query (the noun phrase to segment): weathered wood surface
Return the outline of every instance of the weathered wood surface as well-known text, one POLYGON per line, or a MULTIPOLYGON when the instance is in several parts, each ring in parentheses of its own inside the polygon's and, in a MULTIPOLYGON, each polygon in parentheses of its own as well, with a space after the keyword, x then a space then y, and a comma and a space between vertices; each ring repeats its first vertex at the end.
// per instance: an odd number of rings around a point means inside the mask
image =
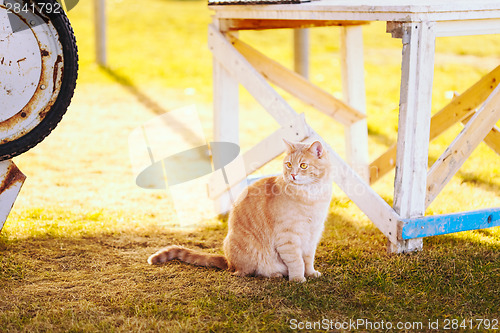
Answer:
MULTIPOLYGON (((220 18, 243 19, 303 20, 321 20, 374 21, 394 21, 403 22, 468 20, 489 19, 496 19, 500 17, 500 2, 493 0, 479 0, 475 1, 465 0, 454 1, 446 0, 405 1, 391 0, 321 0, 301 4, 265 5, 253 5, 209 6, 216 11, 216 17, 220 18)), ((499 26, 495 31, 500 30, 499 26)))
POLYGON ((236 30, 255 30, 278 29, 283 29, 287 28, 296 29, 302 29, 315 27, 338 26, 347 26, 368 24, 370 22, 364 21, 348 21, 326 20, 287 20, 279 19, 275 20, 261 19, 225 19, 227 28, 229 31, 236 30))
POLYGON ((408 239, 440 235, 464 231, 488 228, 500 226, 500 208, 490 209, 442 215, 438 215, 411 219, 401 220, 400 237, 403 239, 408 239))
MULTIPOLYGON (((214 57, 213 62, 213 89, 214 107, 213 130, 215 142, 231 142, 235 144, 239 144, 239 84, 219 60, 214 57)), ((231 205, 231 198, 229 192, 224 195, 220 195, 214 202, 214 208, 216 213, 224 213, 230 209, 231 205)), ((235 187, 236 192, 245 185, 236 183, 231 185, 235 187)), ((217 25, 221 24, 215 19, 214 24, 217 25)))
MULTIPOLYGON (((400 98, 400 111, 399 115, 395 181, 394 196, 394 210, 403 218, 422 217, 425 213, 425 200, 427 173, 429 138, 431 111, 431 103, 434 63, 435 39, 433 28, 433 23, 427 22, 404 24, 402 40, 403 46, 402 76, 400 98)), ((413 251, 422 249, 422 239, 413 239, 390 244, 390 251, 399 253, 413 251)))
MULTIPOLYGON (((340 28, 341 42, 341 66, 342 90, 345 102, 349 105, 365 115, 366 113, 366 100, 364 70, 363 43, 362 26, 351 26, 340 28)), ((369 182, 369 177, 368 166, 369 162, 368 143, 368 131, 366 118, 353 124, 346 124, 345 130, 346 160, 353 168, 365 181, 369 182)))

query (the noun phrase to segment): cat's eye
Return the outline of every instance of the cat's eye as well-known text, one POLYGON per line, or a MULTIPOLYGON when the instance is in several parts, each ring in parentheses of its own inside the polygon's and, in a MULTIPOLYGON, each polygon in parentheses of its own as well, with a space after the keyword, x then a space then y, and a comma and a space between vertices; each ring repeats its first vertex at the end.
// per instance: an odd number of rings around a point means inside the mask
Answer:
POLYGON ((292 166, 293 165, 289 162, 286 162, 285 165, 289 170, 292 166))
POLYGON ((304 163, 301 163, 300 166, 300 168, 304 170, 308 168, 308 164, 304 163))

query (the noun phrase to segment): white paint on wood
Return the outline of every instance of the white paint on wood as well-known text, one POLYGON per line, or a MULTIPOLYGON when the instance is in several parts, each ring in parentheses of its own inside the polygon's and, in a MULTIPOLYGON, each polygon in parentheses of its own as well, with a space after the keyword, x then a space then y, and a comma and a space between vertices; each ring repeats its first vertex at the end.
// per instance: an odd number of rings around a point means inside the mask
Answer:
MULTIPOLYGON (((403 218, 410 218, 423 216, 425 212, 425 200, 428 160, 428 151, 431 113, 431 103, 434 63, 435 38, 433 29, 435 24, 427 22, 403 24, 403 47, 402 74, 396 166, 394 201, 394 207, 397 213, 403 218)), ((389 250, 393 252, 406 252, 422 249, 422 239, 415 239, 390 244, 389 250)))
POLYGON ((445 0, 437 1, 431 0, 421 1, 415 0, 411 1, 363 0, 321 0, 298 4, 268 5, 210 6, 211 9, 216 11, 216 17, 221 18, 248 19, 276 19, 299 20, 346 20, 379 21, 415 22, 428 21, 468 20, 500 18, 500 2, 493 0, 481 0, 473 1, 467 0, 455 1, 445 0))
POLYGON ((293 29, 294 37, 294 68, 295 72, 307 79, 309 78, 309 29, 293 29))
POLYGON ((107 66, 107 60, 106 39, 107 41, 106 32, 106 11, 105 0, 94 0, 94 9, 95 31, 95 38, 96 56, 96 60, 99 65, 103 66, 107 66))
POLYGON ((210 24, 209 29, 208 43, 213 55, 218 61, 228 72, 236 80, 246 88, 249 92, 267 111, 282 126, 290 122, 290 119, 294 119, 297 114, 288 104, 266 81, 264 77, 255 70, 252 66, 214 26, 210 24))
MULTIPOLYGON (((214 56, 213 63, 213 80, 214 116, 213 120, 214 142, 231 142, 239 145, 239 84, 230 74, 222 64, 214 56)), ((230 208, 236 192, 232 198, 228 192, 224 195, 220 195, 214 202, 216 213, 226 213, 230 208)), ((243 189, 244 184, 232 183, 237 193, 243 189)), ((226 186, 225 190, 229 189, 226 186)))
POLYGON ((426 204, 429 205, 463 164, 480 142, 484 140, 500 118, 500 86, 497 86, 485 103, 474 115, 457 137, 434 164, 429 171, 427 182, 428 183, 426 204))
POLYGON ((492 34, 496 34, 500 33, 500 17, 495 19, 473 20, 466 20, 444 21, 437 22, 436 27, 436 37, 458 36, 475 35, 492 34))
MULTIPOLYGON (((340 27, 341 35, 341 60, 342 88, 345 102, 363 114, 366 114, 366 106, 364 68, 363 45, 362 26, 340 27)), ((360 175, 364 179, 368 182, 369 178, 368 166, 369 162, 367 120, 364 119, 355 123, 345 127, 346 152, 346 160, 360 175)))

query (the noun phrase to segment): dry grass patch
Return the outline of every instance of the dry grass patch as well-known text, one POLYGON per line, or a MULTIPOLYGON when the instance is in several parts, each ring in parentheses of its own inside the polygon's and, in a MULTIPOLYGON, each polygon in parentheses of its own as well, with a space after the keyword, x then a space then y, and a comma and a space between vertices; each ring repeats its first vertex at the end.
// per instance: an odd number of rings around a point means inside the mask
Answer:
MULTIPOLYGON (((15 162, 28 177, 0 237, 0 332, 191 332, 210 331, 275 332, 290 331, 290 319, 301 321, 367 319, 374 321, 422 321, 450 318, 465 319, 499 319, 500 227, 426 239, 423 252, 404 256, 386 254, 386 239, 340 190, 334 194, 325 233, 317 253, 317 268, 325 274, 304 284, 292 284, 283 279, 237 278, 227 272, 191 266, 176 262, 156 267, 147 266, 146 257, 165 245, 178 244, 218 254, 227 229, 224 220, 214 220, 211 227, 195 230, 171 230, 163 225, 175 221, 176 214, 168 191, 144 191, 135 185, 128 154, 128 136, 133 129, 160 113, 193 103, 197 103, 205 136, 211 139, 211 58, 206 43, 206 26, 210 20, 206 2, 150 0, 147 5, 129 0, 109 1, 110 39, 110 68, 103 70, 94 65, 91 18, 92 2, 81 2, 70 14, 80 46, 81 72, 78 88, 68 113, 54 132, 36 148, 17 158, 15 162)), ((375 23, 364 29, 370 151, 373 159, 396 141, 400 64, 400 40, 392 40, 385 32, 384 23, 375 23)), ((438 40, 432 111, 437 111, 447 102, 446 91, 463 91, 488 71, 498 59, 500 44, 492 42, 495 36, 438 40)), ((500 206, 500 168, 497 155, 482 144, 428 210, 429 214, 500 206)), ((337 34, 335 29, 312 29, 311 80, 337 96, 341 86, 337 34)), ((244 150, 272 132, 277 127, 266 113, 254 103, 248 94, 241 93, 241 145, 244 150)), ((291 33, 284 31, 241 33, 244 40, 263 48, 265 53, 291 64, 291 33)), ((326 117, 286 96, 298 112, 304 112, 309 123, 342 155, 344 150, 343 128, 326 117)), ((430 159, 435 160, 461 128, 457 125, 431 144, 430 159)), ((391 203, 393 173, 376 183, 375 190, 391 203)), ((260 173, 269 174, 279 171, 281 162, 275 161, 264 167, 260 173)))

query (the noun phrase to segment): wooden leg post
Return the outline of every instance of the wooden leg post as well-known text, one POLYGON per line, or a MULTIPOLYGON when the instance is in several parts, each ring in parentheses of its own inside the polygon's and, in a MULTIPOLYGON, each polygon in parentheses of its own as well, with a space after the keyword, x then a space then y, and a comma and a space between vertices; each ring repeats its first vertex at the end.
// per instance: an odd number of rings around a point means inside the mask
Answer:
POLYGON ((309 29, 294 29, 294 66, 295 72, 307 79, 309 78, 309 29))
MULTIPOLYGON (((362 33, 362 26, 345 26, 341 28, 341 53, 342 75, 342 85, 344 98, 345 102, 356 109, 361 113, 366 114, 366 104, 364 74, 363 44, 362 33)), ((369 181, 368 163, 369 165, 367 122, 365 118, 349 126, 345 126, 346 152, 346 157, 347 161, 359 174, 364 180, 369 181)))
MULTIPOLYGON (((414 22, 400 24, 403 46, 401 90, 397 150, 394 201, 394 208, 401 218, 413 218, 423 216, 425 212, 426 186, 428 162, 428 154, 431 112, 431 99, 434 65, 435 36, 433 23, 425 22, 414 22)), ((421 250, 423 243, 422 238, 398 241, 397 244, 389 243, 389 251, 400 253, 421 250)))
POLYGON ((96 56, 96 60, 98 65, 103 66, 107 66, 106 38, 106 19, 105 0, 94 0, 94 6, 95 34, 96 56))
MULTIPOLYGON (((213 62, 214 116, 213 120, 214 136, 214 142, 231 142, 239 145, 239 84, 230 74, 218 60, 214 58, 213 62)), ((231 199, 227 192, 215 200, 215 212, 220 214, 225 213, 231 208, 231 199)), ((215 22, 214 26, 219 27, 219 22, 215 22)))

